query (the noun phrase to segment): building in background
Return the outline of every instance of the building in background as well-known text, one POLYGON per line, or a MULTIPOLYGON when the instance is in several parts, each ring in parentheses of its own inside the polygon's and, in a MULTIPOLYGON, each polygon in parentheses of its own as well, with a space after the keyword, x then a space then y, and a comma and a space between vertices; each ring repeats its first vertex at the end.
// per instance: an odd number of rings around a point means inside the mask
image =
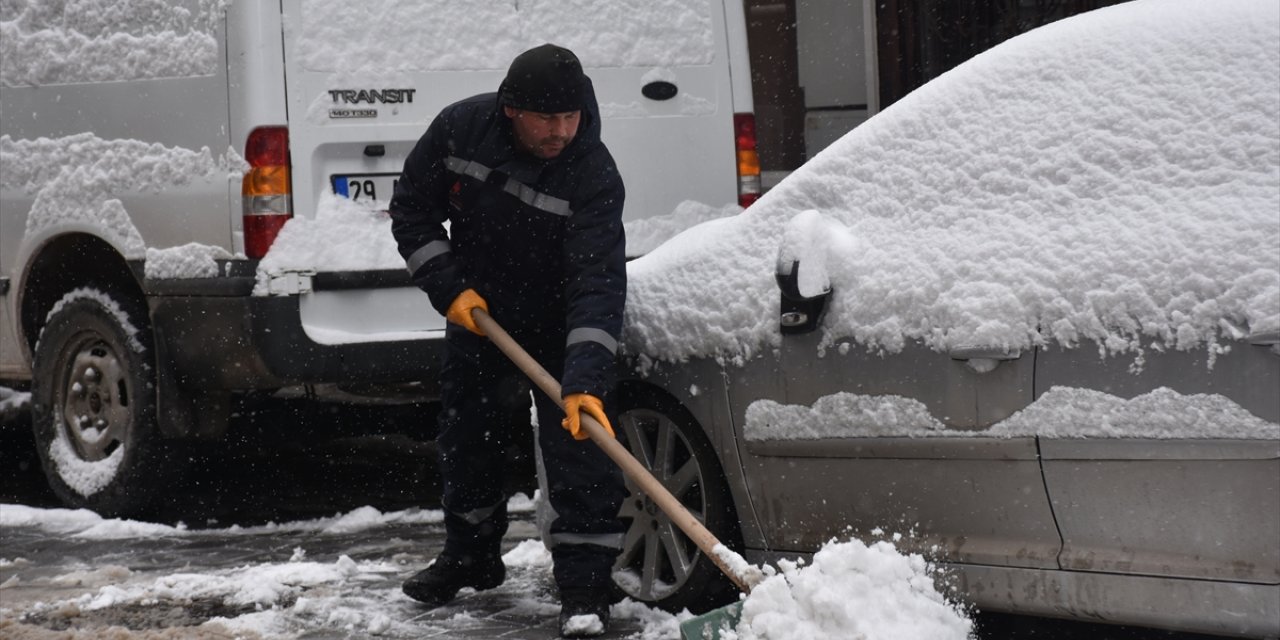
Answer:
POLYGON ((1009 38, 1052 21, 1116 3, 1121 0, 745 0, 759 151, 766 189, 863 121, 918 87, 973 56, 1009 38))

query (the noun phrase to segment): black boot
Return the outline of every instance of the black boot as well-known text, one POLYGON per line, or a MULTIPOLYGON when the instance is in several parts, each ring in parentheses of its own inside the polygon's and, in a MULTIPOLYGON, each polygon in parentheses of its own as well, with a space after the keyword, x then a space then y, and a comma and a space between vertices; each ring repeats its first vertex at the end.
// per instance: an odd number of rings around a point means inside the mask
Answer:
POLYGON ((562 606, 559 618, 561 638, 588 638, 600 636, 608 631, 610 620, 610 601, 608 589, 585 589, 574 588, 561 590, 561 602, 562 606))
POLYGON ((402 587, 404 593, 415 600, 434 607, 442 606, 452 600, 460 589, 470 586, 478 591, 496 588, 505 580, 505 566, 497 553, 477 555, 457 556, 444 552, 428 567, 406 580, 402 587))

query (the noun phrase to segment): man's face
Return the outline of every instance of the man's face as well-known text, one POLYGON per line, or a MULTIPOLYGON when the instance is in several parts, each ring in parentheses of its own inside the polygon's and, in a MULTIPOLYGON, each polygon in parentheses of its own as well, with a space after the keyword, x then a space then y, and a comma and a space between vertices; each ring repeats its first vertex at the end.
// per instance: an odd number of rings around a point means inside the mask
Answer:
POLYGON ((518 144, 525 150, 542 159, 551 159, 556 157, 566 148, 576 135, 581 117, 581 111, 575 111, 550 114, 516 109, 511 107, 504 107, 504 113, 511 119, 518 144))

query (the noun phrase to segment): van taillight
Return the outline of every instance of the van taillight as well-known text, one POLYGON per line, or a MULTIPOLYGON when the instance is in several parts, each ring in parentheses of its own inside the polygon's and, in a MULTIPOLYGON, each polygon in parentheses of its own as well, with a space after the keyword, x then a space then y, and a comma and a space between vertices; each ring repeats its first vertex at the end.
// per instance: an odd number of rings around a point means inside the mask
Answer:
POLYGON ((251 167, 244 177, 242 183, 243 224, 245 253, 249 258, 259 259, 265 256, 281 229, 291 216, 291 188, 288 131, 286 127, 262 127, 254 130, 249 134, 245 147, 245 157, 251 167))
POLYGON ((739 113, 734 115, 735 143, 737 162, 738 186, 738 199, 741 206, 748 207, 761 196, 761 176, 757 145, 754 114, 748 113, 739 113))

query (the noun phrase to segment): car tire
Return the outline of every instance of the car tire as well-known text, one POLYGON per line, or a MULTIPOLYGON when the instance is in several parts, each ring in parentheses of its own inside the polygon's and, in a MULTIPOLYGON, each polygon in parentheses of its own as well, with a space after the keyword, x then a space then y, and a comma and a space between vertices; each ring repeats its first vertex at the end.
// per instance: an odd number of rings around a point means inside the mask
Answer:
POLYGON ((51 489, 67 506, 91 509, 105 516, 128 516, 145 512, 165 487, 171 486, 180 473, 160 435, 157 422, 154 350, 147 316, 140 302, 113 296, 95 288, 79 288, 68 293, 55 305, 37 343, 33 360, 32 407, 33 428, 38 454, 51 489))
MULTIPOLYGON (((736 511, 721 466, 710 443, 693 416, 677 402, 655 390, 639 387, 624 387, 619 391, 618 414, 619 438, 634 456, 723 543, 732 548, 741 548, 736 511)), ((686 608, 696 613, 734 601, 737 590, 720 570, 631 480, 627 479, 628 495, 619 514, 628 527, 621 552, 614 566, 614 582, 626 597, 676 613, 686 608)))

